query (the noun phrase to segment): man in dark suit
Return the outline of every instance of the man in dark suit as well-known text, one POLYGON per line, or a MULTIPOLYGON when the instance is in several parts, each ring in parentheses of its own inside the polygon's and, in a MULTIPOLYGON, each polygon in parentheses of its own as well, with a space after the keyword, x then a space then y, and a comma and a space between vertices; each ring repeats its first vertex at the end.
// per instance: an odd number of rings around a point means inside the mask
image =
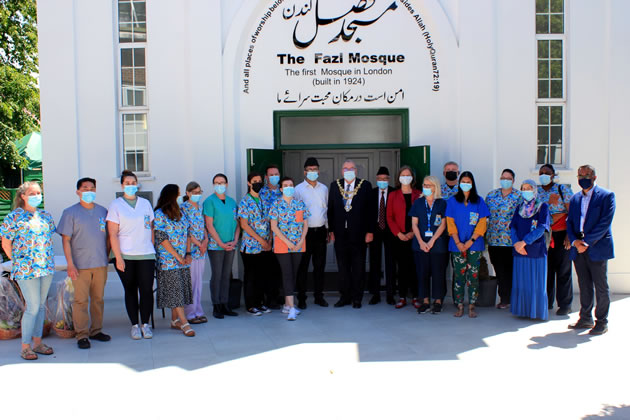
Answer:
POLYGON ((369 304, 371 305, 380 303, 380 285, 382 261, 382 254, 384 248, 385 260, 386 298, 388 304, 394 304, 394 292, 395 270, 392 245, 394 238, 387 224, 386 217, 386 208, 389 195, 394 189, 389 185, 390 175, 387 167, 380 167, 376 176, 377 187, 373 188, 370 195, 369 209, 372 213, 370 220, 372 224, 373 240, 369 245, 369 290, 372 295, 369 304))
POLYGON ((600 335, 608 332, 607 319, 610 304, 609 289, 607 278, 607 260, 614 258, 614 250, 611 226, 615 210, 615 198, 614 193, 598 186, 595 182, 597 178, 595 168, 589 165, 583 165, 578 170, 578 181, 582 191, 575 194, 570 201, 567 225, 567 233, 572 246, 570 256, 573 261, 578 277, 578 283, 580 290, 580 301, 581 307, 579 320, 568 327, 572 329, 585 329, 590 328, 589 335, 600 335), (595 311, 596 322, 594 325, 592 315, 594 299, 594 288, 597 304, 595 311))
POLYGON ((331 241, 334 241, 335 253, 339 271, 341 276, 339 288, 340 292, 340 300, 333 306, 340 307, 352 303, 353 308, 361 308, 361 302, 363 294, 366 256, 366 244, 373 240, 372 227, 370 223, 369 198, 372 186, 369 181, 356 177, 357 170, 354 162, 348 160, 343 164, 342 171, 343 177, 331 183, 329 191, 327 215, 331 241))

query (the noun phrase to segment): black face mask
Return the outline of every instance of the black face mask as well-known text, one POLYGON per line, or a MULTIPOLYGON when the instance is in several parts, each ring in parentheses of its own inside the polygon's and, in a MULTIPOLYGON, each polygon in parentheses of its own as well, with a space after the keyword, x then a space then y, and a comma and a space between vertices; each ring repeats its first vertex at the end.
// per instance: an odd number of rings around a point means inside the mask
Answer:
POLYGON ((456 171, 447 171, 445 174, 445 178, 449 181, 454 181, 457 179, 457 175, 458 176, 456 171))
POLYGON ((589 189, 593 184, 593 182, 591 179, 581 178, 583 179, 579 179, 578 182, 581 188, 585 190, 589 189))
POLYGON ((255 193, 259 193, 263 187, 264 184, 261 182, 257 182, 252 184, 252 189, 255 193))

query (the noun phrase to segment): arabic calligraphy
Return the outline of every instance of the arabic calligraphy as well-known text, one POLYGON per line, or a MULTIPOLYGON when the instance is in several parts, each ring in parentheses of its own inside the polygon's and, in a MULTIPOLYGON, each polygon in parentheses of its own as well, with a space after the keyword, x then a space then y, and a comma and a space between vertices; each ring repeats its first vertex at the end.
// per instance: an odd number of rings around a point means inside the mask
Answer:
MULTIPOLYGON (((340 31, 327 43, 330 44, 338 41, 341 39, 346 42, 352 40, 359 26, 368 26, 380 20, 386 13, 397 9, 398 5, 395 1, 385 8, 385 10, 375 17, 363 19, 356 16, 366 12, 375 5, 376 0, 360 0, 342 15, 335 17, 321 17, 319 10, 319 0, 315 0, 314 25, 312 36, 303 40, 298 34, 298 26, 300 28, 301 18, 306 17, 313 9, 313 0, 304 3, 303 7, 297 8, 296 6, 283 8, 283 18, 287 20, 298 18, 293 31, 293 42, 296 47, 302 49, 308 48, 314 41, 318 34, 320 26, 326 26, 342 20, 340 31)), ((360 43, 361 39, 357 37, 355 42, 360 43)))
POLYGON ((277 93, 277 104, 297 104, 298 108, 302 107, 307 102, 315 104, 318 103, 324 105, 328 103, 335 105, 350 103, 357 103, 359 102, 370 103, 378 101, 385 102, 388 104, 392 104, 398 100, 404 101, 404 90, 401 88, 394 92, 389 93, 385 91, 382 93, 364 95, 358 94, 356 96, 352 93, 352 89, 345 90, 337 93, 329 91, 324 95, 316 94, 310 95, 306 95, 300 92, 296 95, 291 94, 290 90, 285 90, 284 93, 277 93))

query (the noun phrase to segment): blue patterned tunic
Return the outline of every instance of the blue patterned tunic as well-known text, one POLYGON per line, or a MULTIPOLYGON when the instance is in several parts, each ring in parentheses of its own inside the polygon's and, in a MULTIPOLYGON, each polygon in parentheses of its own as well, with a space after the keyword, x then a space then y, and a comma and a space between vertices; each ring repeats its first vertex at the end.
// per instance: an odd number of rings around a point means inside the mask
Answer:
POLYGON ((542 186, 538 186, 537 191, 537 201, 540 202, 547 203, 549 207, 549 214, 551 215, 561 213, 567 213, 567 210, 565 204, 568 205, 573 194, 571 187, 568 185, 561 185, 554 183, 549 191, 545 191, 542 186), (552 194, 558 195, 558 202, 552 205, 550 202, 550 198, 552 194), (560 199, 559 188, 562 188, 562 200, 560 199))
POLYGON ((54 257, 52 245, 52 237, 56 230, 54 220, 48 212, 38 209, 33 213, 18 207, 6 216, 0 229, 0 235, 12 242, 12 264, 11 277, 15 280, 29 280, 48 275, 54 274, 54 257))
POLYGON ((457 194, 459 188, 457 183, 452 189, 445 183, 441 185, 441 192, 442 198, 446 201, 457 194))
POLYGON ((490 191, 486 198, 486 203, 490 211, 490 217, 488 218, 487 233, 488 246, 512 246, 510 226, 514 212, 522 200, 521 194, 519 190, 512 188, 512 191, 505 197, 503 197, 501 188, 490 191))
MULTIPOLYGON (((277 199, 281 199, 283 195, 279 188, 272 190, 266 184, 260 191, 259 195, 265 205, 265 211, 268 212, 270 211, 277 199)), ((267 212, 267 218, 269 215, 267 212)))
MULTIPOLYGON (((266 240, 270 240, 270 227, 266 209, 263 199, 257 203, 250 194, 246 194, 239 204, 238 213, 239 218, 245 219, 251 228, 260 236, 266 240)), ((249 254, 257 254, 263 251, 262 245, 258 241, 243 230, 243 239, 241 244, 240 251, 249 254)))
MULTIPOLYGON (((187 238, 190 230, 190 224, 185 214, 182 214, 182 218, 178 221, 171 220, 165 215, 161 209, 155 210, 154 230, 163 232, 168 236, 168 240, 179 255, 183 258, 186 253, 187 238)), ((172 254, 167 251, 161 243, 156 245, 158 264, 159 269, 166 270, 179 269, 189 267, 189 265, 183 265, 178 262, 172 254)))
MULTIPOLYGON (((190 233, 192 237, 201 242, 204 240, 205 234, 205 222, 201 207, 196 207, 189 201, 185 201, 180 207, 190 224, 190 233)), ((201 252, 198 246, 191 242, 191 251, 193 259, 200 259, 204 257, 201 252)))
MULTIPOLYGON (((270 219, 278 222, 278 227, 284 236, 294 244, 298 243, 302 237, 304 222, 310 216, 310 212, 303 201, 293 198, 289 204, 282 198, 275 201, 269 212, 270 219)), ((300 251, 293 251, 289 249, 288 252, 304 252, 304 245, 300 251)), ((274 236, 274 243, 281 241, 274 236)))

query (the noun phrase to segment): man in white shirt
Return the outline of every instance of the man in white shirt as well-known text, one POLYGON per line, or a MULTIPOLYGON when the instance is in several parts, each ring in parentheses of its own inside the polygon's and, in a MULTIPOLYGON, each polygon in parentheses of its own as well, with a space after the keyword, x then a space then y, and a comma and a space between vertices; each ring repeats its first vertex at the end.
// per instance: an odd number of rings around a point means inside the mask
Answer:
POLYGON ((309 156, 304 165, 304 181, 295 187, 295 198, 305 203, 311 215, 308 219, 308 232, 306 238, 306 248, 298 270, 297 285, 298 308, 303 309, 307 308, 306 299, 308 268, 312 256, 313 262, 313 282, 314 302, 323 307, 328 307, 327 303, 323 296, 324 278, 324 272, 326 261, 326 254, 328 239, 328 233, 327 214, 328 188, 318 181, 319 173, 319 165, 317 159, 309 156))

